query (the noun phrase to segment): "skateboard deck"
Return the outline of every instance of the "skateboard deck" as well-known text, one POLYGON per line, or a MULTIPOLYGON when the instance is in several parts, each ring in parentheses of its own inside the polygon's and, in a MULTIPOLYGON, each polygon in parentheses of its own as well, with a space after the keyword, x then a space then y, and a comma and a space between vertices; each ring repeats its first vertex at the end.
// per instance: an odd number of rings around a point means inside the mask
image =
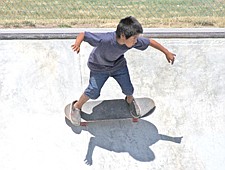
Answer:
MULTIPOLYGON (((137 122, 139 118, 142 118, 148 116, 153 113, 156 107, 154 102, 152 99, 148 98, 135 98, 135 100, 138 105, 140 109, 140 115, 142 115, 138 118, 135 118, 130 114, 126 101, 123 99, 106 100, 96 101, 89 101, 83 105, 81 113, 81 121, 80 125, 82 126, 86 126, 89 122, 104 121, 111 120, 126 119, 130 119, 134 122, 137 122)), ((69 118, 71 104, 68 104, 65 108, 65 115, 68 120, 69 118)))

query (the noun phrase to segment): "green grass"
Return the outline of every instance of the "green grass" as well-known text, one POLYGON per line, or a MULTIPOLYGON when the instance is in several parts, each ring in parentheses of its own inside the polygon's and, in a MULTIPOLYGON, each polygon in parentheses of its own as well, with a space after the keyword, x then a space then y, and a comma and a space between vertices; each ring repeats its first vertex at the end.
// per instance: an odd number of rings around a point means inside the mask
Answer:
POLYGON ((1 6, 0 11, 0 27, 115 27, 121 18, 131 15, 136 17, 141 22, 144 27, 225 27, 225 1, 221 0, 192 0, 188 1, 180 0, 116 0, 37 0, 39 1, 31 0, 6 0, 0 3, 1 6))

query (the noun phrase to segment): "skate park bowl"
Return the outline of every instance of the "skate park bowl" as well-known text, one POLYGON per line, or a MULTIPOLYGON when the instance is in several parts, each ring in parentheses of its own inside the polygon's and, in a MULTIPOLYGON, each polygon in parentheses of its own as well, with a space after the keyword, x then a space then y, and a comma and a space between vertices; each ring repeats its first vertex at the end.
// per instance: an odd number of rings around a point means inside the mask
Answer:
MULTIPOLYGON (((82 42, 80 54, 74 53, 71 48, 78 33, 82 31, 101 32, 115 31, 112 29, 80 29, 0 29, 0 36, 0 160, 0 169, 5 170, 22 169, 26 170, 30 169, 34 170, 47 169, 62 170, 80 169, 84 170, 95 169, 117 170, 134 169, 153 170, 151 169, 180 170, 223 170, 225 166, 225 87, 225 29, 144 29, 144 36, 152 38, 156 40, 176 55, 176 60, 172 66, 168 63, 163 53, 151 47, 143 51, 133 49, 125 53, 132 82, 135 90, 134 97, 150 97, 155 101, 156 109, 154 113, 136 123, 122 120, 108 122, 92 123, 86 127, 75 127, 64 117, 64 107, 71 102, 79 97, 88 84, 89 72, 87 65, 88 56, 93 48, 88 43, 82 42)), ((110 99, 124 99, 121 89, 114 79, 110 78, 103 87, 99 100, 110 99)))

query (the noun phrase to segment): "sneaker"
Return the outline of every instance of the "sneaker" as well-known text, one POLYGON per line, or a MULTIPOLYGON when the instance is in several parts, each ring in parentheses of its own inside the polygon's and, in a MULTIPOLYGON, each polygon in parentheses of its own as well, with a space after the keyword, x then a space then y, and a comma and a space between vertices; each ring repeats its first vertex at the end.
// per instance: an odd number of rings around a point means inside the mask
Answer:
POLYGON ((75 101, 71 103, 70 112, 70 120, 73 125, 78 126, 80 125, 81 119, 81 110, 77 108, 74 108, 74 104, 78 101, 75 101))
POLYGON ((126 101, 128 105, 129 110, 131 115, 135 118, 137 118, 141 117, 140 113, 140 109, 135 100, 134 100, 130 103, 127 102, 127 100, 127 98, 125 98, 125 102, 126 101))

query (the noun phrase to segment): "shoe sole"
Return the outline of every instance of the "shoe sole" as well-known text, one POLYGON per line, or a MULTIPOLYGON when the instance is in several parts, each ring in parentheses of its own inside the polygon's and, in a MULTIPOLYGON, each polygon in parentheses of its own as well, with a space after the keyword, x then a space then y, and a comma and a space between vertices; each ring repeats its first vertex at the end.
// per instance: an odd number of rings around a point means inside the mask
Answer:
POLYGON ((69 119, 74 126, 80 126, 80 123, 81 121, 80 122, 81 118, 79 114, 79 120, 76 119, 77 121, 72 120, 72 118, 73 106, 75 102, 72 102, 70 106, 70 112, 69 110, 70 115, 69 113, 69 119))

